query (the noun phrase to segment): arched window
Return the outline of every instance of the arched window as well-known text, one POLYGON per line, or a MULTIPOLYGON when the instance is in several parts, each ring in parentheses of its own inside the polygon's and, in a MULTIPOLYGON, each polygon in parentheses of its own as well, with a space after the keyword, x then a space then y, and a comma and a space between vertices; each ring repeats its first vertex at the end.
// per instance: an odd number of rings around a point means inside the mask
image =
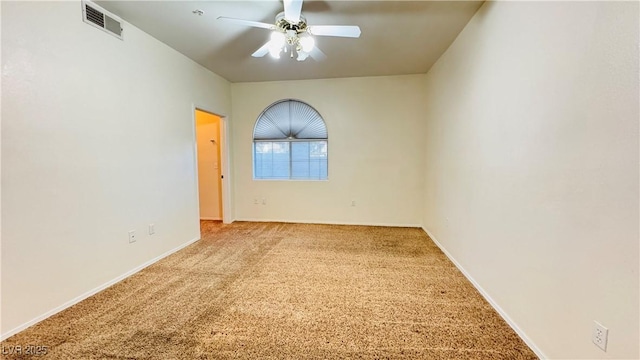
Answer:
POLYGON ((328 137, 325 122, 317 111, 309 105, 297 100, 288 99, 276 102, 265 109, 259 116, 256 122, 253 135, 254 165, 254 179, 326 180, 328 176, 328 137))

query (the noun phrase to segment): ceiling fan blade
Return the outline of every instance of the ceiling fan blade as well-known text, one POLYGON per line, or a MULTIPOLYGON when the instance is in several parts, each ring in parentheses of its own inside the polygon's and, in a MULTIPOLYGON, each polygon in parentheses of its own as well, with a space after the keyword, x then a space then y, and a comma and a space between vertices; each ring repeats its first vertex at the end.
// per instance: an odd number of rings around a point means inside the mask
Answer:
POLYGON ((250 56, 255 57, 264 57, 268 52, 269 54, 269 47, 270 43, 268 42, 261 47, 257 50, 250 56))
POLYGON ((351 26, 329 25, 318 25, 314 26, 309 26, 309 31, 312 35, 321 36, 329 36, 344 37, 359 38, 361 34, 360 26, 351 26))
POLYGON ((284 5, 284 9, 285 19, 294 24, 299 23, 303 0, 283 0, 284 5))
POLYGON ((248 26, 273 30, 274 28, 275 30, 275 25, 266 23, 259 22, 233 18, 225 17, 220 16, 216 19, 221 20, 228 22, 235 23, 235 24, 248 26))
POLYGON ((316 61, 322 61, 326 59, 326 55, 316 46, 309 52, 309 55, 316 61))

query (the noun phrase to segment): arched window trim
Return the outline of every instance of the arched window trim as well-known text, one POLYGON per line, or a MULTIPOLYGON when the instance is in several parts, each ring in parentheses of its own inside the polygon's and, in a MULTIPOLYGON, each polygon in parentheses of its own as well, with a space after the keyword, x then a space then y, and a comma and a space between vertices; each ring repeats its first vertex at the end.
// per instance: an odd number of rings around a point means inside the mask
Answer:
POLYGON ((276 140, 280 141, 295 140, 328 140, 328 133, 325 121, 318 111, 311 105, 299 99, 288 98, 276 101, 265 108, 259 115, 254 125, 253 136, 254 141, 271 141, 276 140), (297 110, 308 117, 306 125, 301 127, 302 124, 292 124, 291 114, 289 114, 289 124, 282 124, 282 120, 272 118, 276 115, 283 115, 271 111, 284 103, 288 103, 290 108, 292 103, 297 103, 299 107, 297 110), (282 136, 256 137, 256 133, 259 129, 263 120, 269 122, 275 128, 279 130, 282 136), (297 137, 298 133, 304 135, 303 131, 307 130, 312 125, 316 125, 321 129, 313 129, 318 133, 323 133, 323 136, 309 136, 297 137), (292 134, 292 128, 298 130, 292 134))
POLYGON ((254 125, 253 134, 253 180, 328 180, 328 133, 325 121, 318 111, 312 106, 301 100, 288 98, 277 101, 268 106, 259 114, 254 125))

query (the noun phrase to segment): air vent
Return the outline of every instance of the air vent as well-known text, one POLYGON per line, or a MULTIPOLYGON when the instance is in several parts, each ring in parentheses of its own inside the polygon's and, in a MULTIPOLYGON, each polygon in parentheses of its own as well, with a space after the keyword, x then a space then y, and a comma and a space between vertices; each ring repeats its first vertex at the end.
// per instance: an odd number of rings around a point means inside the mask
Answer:
POLYGON ((100 29, 122 40, 123 39, 122 32, 122 20, 106 11, 90 1, 82 1, 83 17, 83 21, 88 24, 100 29))

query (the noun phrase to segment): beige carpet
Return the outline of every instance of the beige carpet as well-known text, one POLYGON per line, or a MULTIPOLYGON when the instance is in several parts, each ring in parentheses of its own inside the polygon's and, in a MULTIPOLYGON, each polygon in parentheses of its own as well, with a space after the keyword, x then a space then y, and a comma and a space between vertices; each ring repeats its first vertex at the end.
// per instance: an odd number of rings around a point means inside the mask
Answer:
POLYGON ((260 358, 264 359, 337 358, 393 359, 402 358, 439 359, 536 359, 535 355, 499 316, 421 229, 244 222, 227 225, 205 220, 202 224, 202 240, 94 296, 6 340, 2 345, 5 350, 14 345, 38 344, 50 347, 44 359, 197 359, 260 358))

